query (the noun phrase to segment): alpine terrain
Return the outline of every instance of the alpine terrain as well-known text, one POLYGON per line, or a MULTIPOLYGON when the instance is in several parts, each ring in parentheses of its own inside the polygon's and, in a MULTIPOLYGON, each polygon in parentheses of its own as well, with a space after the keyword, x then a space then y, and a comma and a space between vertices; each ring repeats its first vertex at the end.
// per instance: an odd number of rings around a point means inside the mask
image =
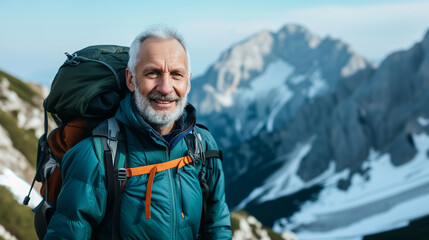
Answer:
POLYGON ((200 77, 193 80, 190 101, 198 107, 201 122, 208 125, 224 150, 224 168, 227 184, 227 201, 233 210, 245 210, 279 233, 290 231, 296 232, 299 239, 358 239, 396 228, 407 229, 408 224, 429 215, 429 174, 429 107, 429 31, 423 40, 409 49, 391 54, 377 67, 357 54, 345 43, 330 37, 320 38, 299 25, 286 25, 277 32, 263 31, 223 52, 218 60, 200 77))
MULTIPOLYGON (((43 133, 43 109, 42 107, 43 97, 47 92, 46 88, 32 84, 27 84, 0 70, 0 239, 27 239, 29 240, 37 238, 33 224, 34 215, 29 207, 21 205, 24 198, 28 192, 29 187, 35 173, 37 146, 37 138, 43 133)), ((34 190, 31 196, 30 206, 35 207, 42 198, 34 190)))
MULTIPOLYGON (((286 25, 276 32, 262 31, 232 46, 221 54, 218 60, 202 75, 193 79, 189 100, 198 110, 199 122, 208 127, 224 151, 223 167, 225 172, 227 201, 230 208, 234 239, 275 239, 300 240, 363 239, 367 240, 386 239, 422 239, 429 234, 429 229, 421 226, 429 224, 429 134, 429 53, 429 34, 409 49, 392 53, 378 67, 358 54, 346 42, 330 37, 320 38, 301 25, 286 25)), ((0 70, 0 239, 36 239, 31 208, 21 204, 29 189, 34 173, 37 150, 37 139, 44 131, 42 102, 48 90, 37 85, 25 83, 0 70)), ((37 185, 31 196, 30 207, 35 207, 40 200, 37 185)))

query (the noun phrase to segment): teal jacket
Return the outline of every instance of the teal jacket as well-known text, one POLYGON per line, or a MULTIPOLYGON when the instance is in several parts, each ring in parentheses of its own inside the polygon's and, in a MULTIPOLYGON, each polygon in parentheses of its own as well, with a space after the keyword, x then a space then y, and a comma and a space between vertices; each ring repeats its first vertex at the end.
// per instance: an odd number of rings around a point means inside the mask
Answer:
MULTIPOLYGON (((122 193, 120 221, 120 234, 122 239, 195 239, 199 231, 202 211, 202 192, 198 178, 198 172, 191 163, 179 169, 180 179, 175 168, 156 173, 152 186, 151 205, 151 218, 145 219, 145 203, 146 189, 149 175, 141 175, 128 178, 122 193)), ((82 141, 66 153, 63 159, 62 166, 63 187, 57 201, 57 209, 49 224, 46 239, 111 239, 111 234, 113 209, 106 209, 107 201, 106 179, 103 161, 98 159, 93 146, 93 141, 91 137, 82 141)), ((186 108, 183 117, 177 123, 181 130, 171 141, 167 142, 137 114, 132 99, 132 95, 128 94, 122 102, 115 116, 117 120, 123 124, 128 148, 129 168, 166 162, 185 156, 188 150, 184 137, 195 127, 195 110, 190 104, 186 108)), ((208 160, 206 170, 210 193, 208 201, 208 209, 202 227, 203 239, 232 239, 230 217, 229 210, 225 202, 224 187, 224 176, 220 159, 214 159, 208 160)), ((217 150, 217 146, 209 131, 199 129, 203 139, 205 150, 217 150)))

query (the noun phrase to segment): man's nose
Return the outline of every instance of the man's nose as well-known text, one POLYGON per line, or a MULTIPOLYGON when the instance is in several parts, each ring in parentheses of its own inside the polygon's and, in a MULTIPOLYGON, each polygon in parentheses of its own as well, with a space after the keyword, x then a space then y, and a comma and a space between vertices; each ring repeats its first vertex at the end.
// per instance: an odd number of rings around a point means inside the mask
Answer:
POLYGON ((173 92, 172 79, 170 75, 171 74, 166 73, 162 73, 164 74, 161 74, 157 87, 157 91, 164 95, 167 95, 173 92))

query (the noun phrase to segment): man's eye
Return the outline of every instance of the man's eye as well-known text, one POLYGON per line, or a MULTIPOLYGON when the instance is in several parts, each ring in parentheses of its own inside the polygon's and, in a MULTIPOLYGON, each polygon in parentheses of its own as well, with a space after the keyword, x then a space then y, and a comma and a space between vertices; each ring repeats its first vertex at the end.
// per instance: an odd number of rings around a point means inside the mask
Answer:
POLYGON ((146 74, 146 76, 150 78, 154 78, 158 75, 157 72, 153 71, 146 74))
POLYGON ((179 73, 175 72, 176 73, 172 73, 172 76, 177 77, 183 77, 183 75, 179 73))

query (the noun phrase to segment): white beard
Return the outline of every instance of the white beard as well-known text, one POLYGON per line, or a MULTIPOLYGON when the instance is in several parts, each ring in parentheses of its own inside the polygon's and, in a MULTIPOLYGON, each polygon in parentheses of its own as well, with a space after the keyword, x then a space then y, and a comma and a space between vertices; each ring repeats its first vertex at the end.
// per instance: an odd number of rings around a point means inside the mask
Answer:
POLYGON ((162 95, 159 93, 151 93, 146 97, 142 95, 138 87, 135 85, 134 99, 138 110, 143 119, 157 131, 163 130, 169 127, 177 120, 181 117, 187 104, 187 94, 182 98, 181 98, 175 94, 166 95, 162 95), (152 107, 150 103, 151 99, 161 99, 176 100, 176 106, 172 113, 160 112, 156 112, 152 107))

